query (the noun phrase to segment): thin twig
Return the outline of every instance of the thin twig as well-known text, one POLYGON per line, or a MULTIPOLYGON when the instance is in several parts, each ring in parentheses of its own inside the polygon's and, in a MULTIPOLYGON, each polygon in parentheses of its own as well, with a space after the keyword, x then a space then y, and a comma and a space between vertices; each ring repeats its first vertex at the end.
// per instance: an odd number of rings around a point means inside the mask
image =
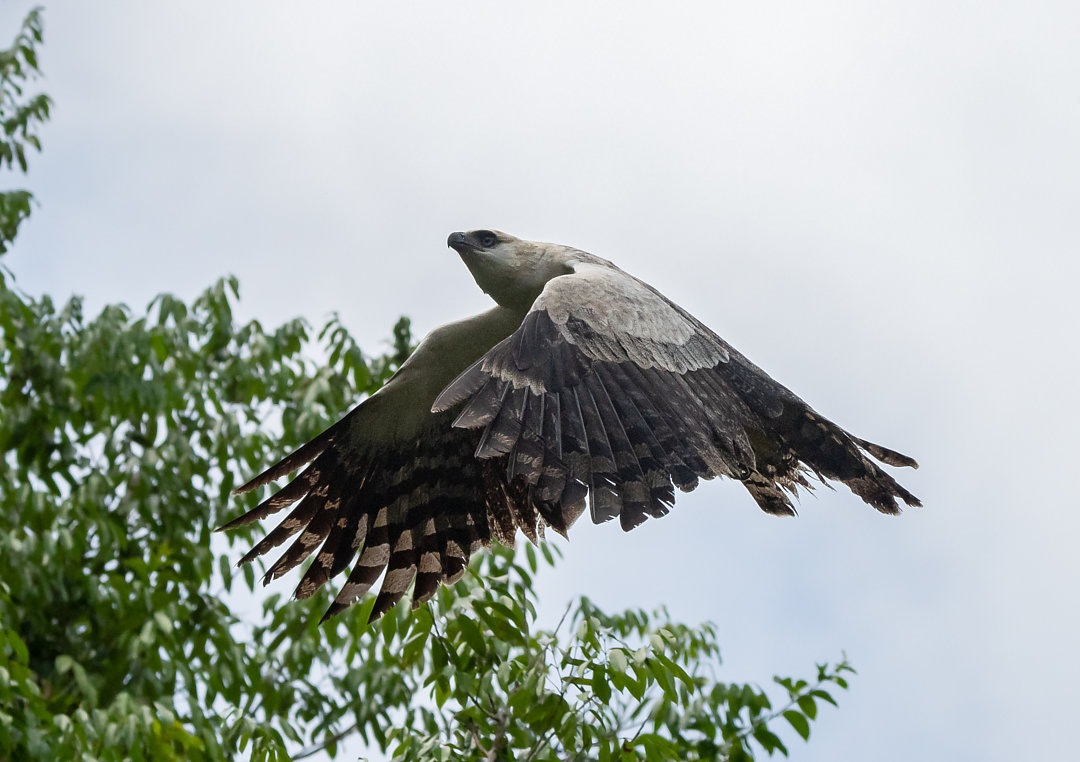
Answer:
POLYGON ((564 611, 552 633, 553 636, 557 636, 566 618, 572 607, 573 601, 569 601, 564 611))
POLYGON ((340 741, 349 735, 358 730, 359 726, 358 721, 351 726, 344 730, 329 737, 320 743, 307 747, 292 755, 291 759, 296 760, 303 759, 314 755, 319 752, 324 750, 329 746, 340 741))
POLYGON ((741 739, 746 739, 758 728, 766 725, 770 722, 779 718, 787 711, 795 707, 800 699, 810 695, 813 691, 821 689, 830 680, 820 680, 808 686, 802 691, 791 694, 789 702, 779 709, 767 715, 760 717, 753 721, 739 733, 735 737, 741 739))
MULTIPOLYGON (((651 716, 650 712, 646 711, 645 716, 631 739, 628 743, 633 744, 642 732, 651 716)), ((647 702, 643 699, 640 706, 644 706, 647 702)), ((650 698, 648 703, 652 703, 650 698)))
POLYGON ((478 734, 475 723, 470 719, 467 724, 468 729, 475 745, 487 758, 490 753, 489 749, 485 748, 482 743, 478 734))
MULTIPOLYGON (((429 611, 432 616, 433 628, 436 638, 450 657, 451 651, 448 643, 440 631, 438 623, 433 611, 430 611, 431 605, 429 602, 429 611)), ((494 712, 482 706, 477 697, 473 694, 468 694, 476 708, 492 719, 497 721, 498 715, 494 712)))
MULTIPOLYGON (((553 726, 544 736, 538 739, 530 749, 528 754, 525 758, 525 762, 529 762, 543 750, 545 746, 550 746, 550 737, 556 730, 553 726)), ((572 607, 573 601, 569 601, 556 626, 552 632, 553 640, 553 650, 558 641, 557 636, 567 617, 572 607)), ((558 672, 560 679, 565 679, 562 674, 558 672)), ((561 689, 561 686, 555 686, 556 688, 561 689)), ((577 709, 572 710, 576 713, 577 709)))
POLYGON ((497 726, 495 738, 493 739, 491 747, 487 753, 487 762, 496 762, 498 758, 498 752, 504 741, 506 730, 506 726, 508 718, 504 713, 500 712, 500 720, 497 726))

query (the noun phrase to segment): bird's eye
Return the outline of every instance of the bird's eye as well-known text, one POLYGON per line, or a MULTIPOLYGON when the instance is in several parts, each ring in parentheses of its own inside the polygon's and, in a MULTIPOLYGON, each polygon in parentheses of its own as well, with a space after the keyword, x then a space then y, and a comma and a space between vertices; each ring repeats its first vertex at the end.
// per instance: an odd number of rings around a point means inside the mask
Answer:
POLYGON ((495 246, 498 242, 498 238, 493 232, 485 230, 476 232, 475 236, 477 241, 484 248, 490 248, 495 246))

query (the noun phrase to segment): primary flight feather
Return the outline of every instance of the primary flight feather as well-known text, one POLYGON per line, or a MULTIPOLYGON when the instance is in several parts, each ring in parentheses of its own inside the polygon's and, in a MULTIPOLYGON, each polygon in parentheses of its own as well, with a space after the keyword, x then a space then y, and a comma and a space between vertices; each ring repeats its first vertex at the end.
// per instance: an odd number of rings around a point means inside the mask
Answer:
POLYGON ((920 502, 874 462, 917 468, 913 459, 856 437, 827 420, 664 295, 601 258, 567 246, 525 241, 497 231, 453 232, 448 241, 496 305, 485 313, 432 330, 387 384, 320 435, 237 490, 247 492, 306 466, 294 479, 254 509, 221 528, 228 529, 294 506, 284 520, 241 559, 244 564, 299 535, 264 575, 273 580, 316 554, 294 593, 303 599, 352 564, 352 569, 324 619, 358 600, 383 576, 371 619, 387 612, 414 584, 414 607, 463 574, 471 554, 495 540, 512 546, 518 529, 533 542, 545 526, 563 534, 587 508, 594 523, 618 518, 624 531, 668 512, 675 502, 675 488, 688 492, 702 479, 724 476, 740 481, 763 510, 775 514, 794 514, 791 497, 812 478, 840 481, 881 513, 899 513, 899 500, 914 507, 920 502))

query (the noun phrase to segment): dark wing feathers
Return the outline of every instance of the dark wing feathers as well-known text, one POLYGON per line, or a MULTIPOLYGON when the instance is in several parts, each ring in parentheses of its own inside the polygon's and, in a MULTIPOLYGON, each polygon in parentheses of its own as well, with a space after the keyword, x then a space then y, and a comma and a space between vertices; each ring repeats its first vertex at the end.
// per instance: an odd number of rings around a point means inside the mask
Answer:
MULTIPOLYGON (((316 459, 329 445, 335 434, 347 425, 350 416, 346 416, 339 422, 248 482, 234 490, 232 494, 243 494, 281 478, 316 459)), ((225 530, 241 523, 257 520, 264 516, 249 512, 236 521, 219 528, 219 530, 225 530)))
MULTIPOLYGON (((313 465, 309 465, 307 469, 288 484, 262 502, 254 509, 220 527, 218 531, 226 531, 268 517, 293 504, 302 497, 310 490, 313 483, 318 480, 318 472, 313 465)), ((238 493, 254 489, 254 481, 236 491, 238 493)))
MULTIPOLYGON (((352 563, 352 570, 324 618, 334 615, 364 595, 382 576, 383 580, 371 615, 373 620, 389 609, 414 585, 414 606, 431 597, 440 583, 457 581, 466 568, 470 555, 495 539, 509 544, 518 529, 535 541, 543 511, 530 494, 529 484, 508 485, 504 466, 474 457, 482 433, 453 427, 453 412, 434 416, 415 440, 395 450, 382 451, 353 443, 354 433, 340 428, 317 448, 307 448, 314 461, 294 480, 250 512, 222 528, 228 528, 267 516, 292 504, 293 510, 239 562, 245 564, 299 535, 265 573, 264 583, 311 559, 295 591, 296 598, 306 598, 352 563)), ((508 411, 503 419, 515 438, 521 426, 520 412, 508 411)), ((293 470, 305 464, 294 455, 286 459, 293 470)), ((520 409, 527 399, 510 391, 520 409)), ((556 523, 563 532, 575 517, 556 523)), ((280 474, 280 465, 270 470, 280 474)))
POLYGON ((683 459, 684 449, 669 420, 665 400, 651 397, 644 387, 640 369, 632 364, 619 365, 613 364, 596 369, 606 383, 610 383, 626 392, 617 398, 625 409, 639 413, 643 427, 642 436, 649 441, 653 450, 674 486, 684 491, 694 490, 698 482, 698 472, 683 459))
POLYGON ((352 604, 383 579, 371 616, 376 619, 412 589, 414 607, 431 597, 440 585, 460 579, 471 555, 494 540, 512 546, 518 530, 534 543, 546 527, 563 534, 588 507, 595 523, 618 518, 624 531, 670 511, 677 489, 691 491, 702 480, 724 475, 741 481, 763 511, 793 515, 792 497, 814 479, 840 481, 880 512, 898 513, 898 501, 917 506, 919 501, 874 463, 916 467, 913 459, 851 435, 817 413, 694 319, 652 289, 617 270, 593 267, 588 273, 554 278, 517 330, 460 374, 436 399, 431 417, 416 435, 393 446, 366 444, 356 411, 237 491, 248 491, 310 464, 293 481, 224 528, 239 526, 293 506, 288 516, 240 561, 244 564, 299 535, 266 573, 267 581, 312 558, 295 592, 305 598, 352 564, 350 573, 324 618, 352 604))
MULTIPOLYGON (((518 331, 492 349, 445 389, 433 409, 445 409, 455 401, 469 400, 454 426, 480 429, 483 445, 476 452, 480 458, 510 456, 509 475, 537 485, 554 461, 561 466, 543 489, 543 500, 552 503, 556 485, 587 485, 592 519, 598 523, 618 517, 624 529, 634 528, 648 516, 663 516, 674 502, 674 488, 693 489, 699 480, 724 475, 741 481, 763 510, 776 514, 794 514, 791 496, 812 486, 808 476, 841 481, 866 502, 885 513, 899 512, 898 501, 918 506, 918 500, 875 464, 868 455, 890 465, 915 465, 910 458, 854 437, 821 416, 678 307, 664 299, 668 323, 649 327, 638 314, 637 334, 601 314, 604 304, 574 305, 574 275, 552 280, 518 331), (557 429, 542 411, 558 405, 557 429)), ((626 293, 629 276, 621 275, 620 292, 626 293)), ((638 290, 663 299, 643 283, 638 290)), ((623 306, 608 306, 614 316, 623 306)))

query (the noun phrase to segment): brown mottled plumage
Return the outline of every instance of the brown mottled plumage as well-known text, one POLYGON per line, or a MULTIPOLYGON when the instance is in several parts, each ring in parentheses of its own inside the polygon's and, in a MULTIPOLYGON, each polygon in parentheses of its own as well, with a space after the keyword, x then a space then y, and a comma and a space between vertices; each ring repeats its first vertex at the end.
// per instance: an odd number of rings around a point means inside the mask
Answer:
POLYGON ((264 581, 277 578, 314 555, 294 594, 303 599, 352 564, 351 572, 325 617, 335 614, 360 598, 383 576, 371 617, 377 619, 413 588, 414 607, 431 596, 441 582, 454 582, 463 572, 471 555, 494 540, 512 546, 518 530, 533 542, 546 526, 564 534, 588 506, 594 523, 618 518, 624 531, 666 514, 675 503, 675 490, 693 490, 700 480, 722 475, 740 481, 763 510, 777 515, 794 514, 791 497, 812 478, 839 481, 880 512, 894 514, 919 501, 874 463, 917 467, 913 459, 853 436, 820 415, 661 293, 601 259, 569 247, 524 241, 491 230, 452 234, 448 241, 497 305, 486 313, 433 330, 390 381, 331 428, 238 490, 245 493, 307 465, 289 484, 223 529, 257 520, 294 505, 288 516, 239 562, 246 563, 299 534, 267 572, 264 581))

